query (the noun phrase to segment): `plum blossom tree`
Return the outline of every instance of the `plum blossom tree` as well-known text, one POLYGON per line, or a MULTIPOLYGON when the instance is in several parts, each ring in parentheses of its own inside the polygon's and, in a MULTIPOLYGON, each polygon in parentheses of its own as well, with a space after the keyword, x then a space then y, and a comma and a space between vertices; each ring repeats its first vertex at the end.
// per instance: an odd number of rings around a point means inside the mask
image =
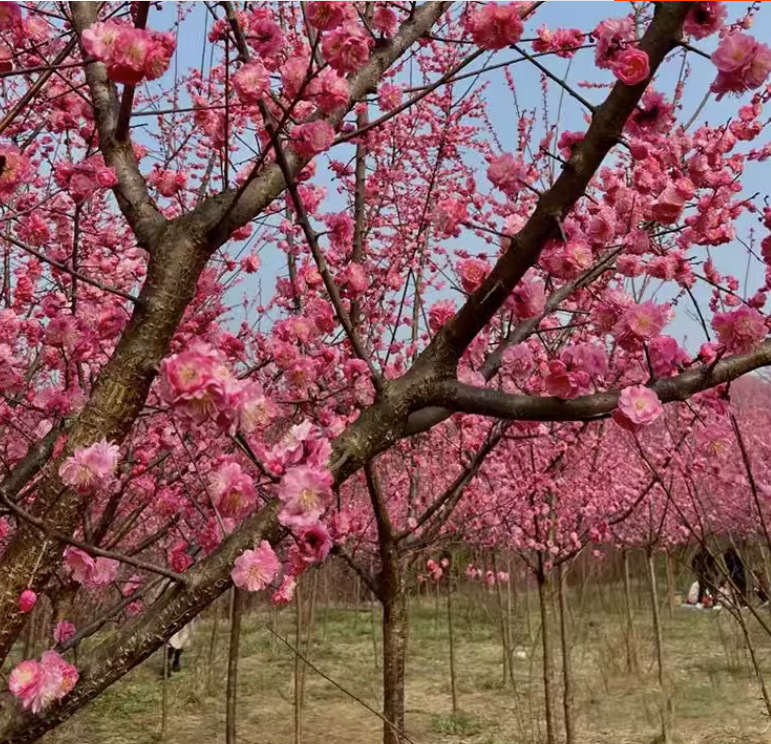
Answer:
MULTIPOLYGON (((708 251, 738 241, 749 214, 771 229, 771 213, 742 191, 742 169, 770 154, 761 143, 771 50, 749 32, 757 7, 730 24, 720 2, 647 4, 589 29, 536 28, 540 3, 256 3, 178 4, 170 15, 149 3, 0 4, 0 67, 5 105, 0 124, 0 244, 3 254, 0 366, 0 660, 10 662, 0 716, 0 742, 32 742, 63 721, 138 664, 230 586, 269 591, 275 603, 290 601, 297 578, 331 550, 346 553, 371 517, 390 654, 384 678, 403 679, 403 543, 429 544, 452 520, 466 489, 498 446, 532 448, 545 463, 554 459, 557 433, 609 416, 633 435, 660 424, 668 409, 771 362, 763 289, 745 297, 737 278, 720 274, 708 251), (499 67, 516 102, 515 69, 528 68, 542 85, 544 120, 519 110, 515 142, 500 141, 482 82, 499 67), (680 102, 691 64, 714 64, 713 94, 742 98, 726 124, 680 122, 680 102), (8 656, 29 618, 32 593, 53 607, 52 649, 12 666, 8 656), (712 292, 708 310, 697 306, 708 341, 694 356, 662 331, 700 285, 712 292), (548 57, 562 58, 593 54, 598 85, 581 92, 550 70, 548 57), (188 65, 175 48, 179 37, 204 19, 211 66, 188 65), (562 133, 547 112, 552 89, 583 106, 586 126, 562 133), (114 618, 123 620, 75 668, 62 655, 114 618), (282 260, 274 291, 259 265, 271 254, 282 260), (240 323, 231 299, 239 284, 247 291, 240 323), (703 38, 715 48, 709 63, 696 46, 703 38), (334 209, 326 201, 329 183, 337 189, 334 209), (666 72, 684 71, 668 91, 666 72)), ((404 706, 397 683, 385 699, 385 742, 402 741, 404 706)))

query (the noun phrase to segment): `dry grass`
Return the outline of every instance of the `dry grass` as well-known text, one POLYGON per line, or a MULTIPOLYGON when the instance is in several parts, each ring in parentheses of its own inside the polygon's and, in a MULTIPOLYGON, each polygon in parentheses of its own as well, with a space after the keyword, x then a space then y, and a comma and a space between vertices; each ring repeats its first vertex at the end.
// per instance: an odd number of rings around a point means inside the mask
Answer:
MULTIPOLYGON (((521 597, 512 624, 522 658, 516 658, 516 689, 503 686, 499 627, 494 597, 481 593, 456 600, 457 668, 461 715, 451 716, 445 607, 438 610, 433 599, 415 600, 412 605, 408 675, 408 733, 415 744, 536 744, 543 739, 539 624, 531 598, 530 635, 521 597)), ((671 618, 663 612, 667 663, 674 674, 675 744, 769 744, 771 735, 755 678, 751 671, 737 626, 726 615, 677 609, 671 618)), ((642 601, 635 618, 642 671, 637 675, 627 673, 622 619, 617 594, 606 589, 602 595, 573 596, 577 723, 580 744, 646 744, 657 740, 660 699, 656 681, 649 612, 642 601)), ((293 610, 289 608, 275 615, 257 609, 245 620, 240 677, 239 738, 245 744, 280 744, 293 741, 293 653, 267 630, 273 622, 280 634, 293 637, 293 610)), ((140 744, 159 740, 162 684, 160 656, 148 661, 48 739, 51 744, 140 744)), ((185 670, 168 681, 170 708, 165 742, 169 744, 212 743, 224 741, 224 696, 227 625, 221 621, 216 662, 210 670, 207 664, 211 619, 197 626, 194 648, 184 655, 185 670)), ((318 608, 309 659, 320 669, 373 708, 379 708, 379 653, 378 609, 318 608)), ((380 720, 312 671, 307 670, 304 744, 373 744, 380 740, 380 720)), ((771 639, 756 627, 753 634, 761 662, 770 670, 771 639)))

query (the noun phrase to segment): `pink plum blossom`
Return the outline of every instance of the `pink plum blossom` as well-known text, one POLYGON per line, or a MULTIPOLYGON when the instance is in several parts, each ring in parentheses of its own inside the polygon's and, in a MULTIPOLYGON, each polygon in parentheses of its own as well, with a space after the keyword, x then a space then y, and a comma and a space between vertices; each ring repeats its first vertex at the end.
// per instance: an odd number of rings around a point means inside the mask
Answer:
POLYGON ((253 550, 246 550, 235 560, 231 575, 234 585, 240 589, 252 592, 260 591, 272 582, 279 572, 281 565, 273 549, 268 541, 264 540, 253 550))
POLYGON ((76 628, 74 624, 65 620, 57 623, 54 629, 53 634, 54 641, 59 645, 65 644, 76 635, 76 628))
POLYGON ((531 374, 534 364, 534 358, 533 353, 529 346, 525 343, 508 346, 504 351, 501 358, 502 364, 508 373, 516 380, 521 380, 526 379, 531 374))
POLYGON ((308 563, 322 563, 327 556, 332 546, 332 540, 329 532, 325 526, 321 523, 317 523, 308 527, 300 529, 297 534, 298 546, 303 560, 308 563))
POLYGON ((549 29, 545 24, 537 29, 538 38, 533 41, 533 50, 537 53, 547 53, 551 52, 562 58, 570 58, 574 56, 577 50, 583 43, 585 35, 580 29, 568 29, 560 28, 553 30, 549 29))
POLYGON ((72 487, 82 493, 86 493, 103 484, 114 474, 119 458, 119 448, 117 444, 109 443, 105 438, 87 447, 76 449, 74 453, 63 462, 59 469, 59 474, 64 484, 72 487))
POLYGON ((199 344, 190 349, 171 356, 161 363, 161 378, 160 389, 161 395, 181 413, 197 424, 201 424, 208 418, 214 418, 225 403, 227 397, 225 383, 233 378, 223 361, 211 348, 199 344))
POLYGON ((486 261, 476 258, 469 258, 461 261, 458 265, 458 270, 462 287, 465 292, 470 293, 474 292, 481 285, 489 271, 489 267, 486 261))
POLYGON ((326 60, 333 69, 342 74, 356 72, 368 61, 371 39, 360 26, 353 23, 347 23, 323 35, 321 47, 323 55, 326 60))
POLYGON ((713 316, 712 325, 718 335, 719 341, 730 354, 741 354, 748 353, 757 347, 766 337, 766 326, 764 317, 755 309, 743 306, 737 310, 728 312, 717 313, 713 316))
POLYGON ((242 103, 251 105, 259 103, 270 89, 270 79, 269 74, 262 63, 258 61, 253 61, 242 66, 231 79, 233 87, 242 103))
POLYGON ((437 333, 456 312, 456 306, 454 300, 441 300, 433 304, 429 310, 428 317, 429 326, 433 333, 437 333))
POLYGON ((39 661, 33 660, 23 661, 12 670, 9 677, 9 690, 22 704, 25 709, 30 709, 33 714, 40 713, 56 700, 61 699, 69 693, 77 682, 79 676, 76 668, 68 663, 55 651, 44 651, 39 661))
POLYGON ((246 474, 238 463, 229 462, 222 465, 212 476, 210 481, 212 494, 216 499, 216 505, 219 512, 222 516, 238 520, 242 519, 252 512, 256 504, 257 496, 252 479, 246 474))
POLYGON ((671 310, 669 304, 656 304, 652 300, 637 304, 631 304, 624 309, 620 320, 612 330, 619 344, 626 349, 633 349, 639 347, 641 342, 650 340, 657 337, 670 320, 671 310))
POLYGON ((766 80, 771 72, 771 48, 748 35, 737 31, 733 31, 722 38, 711 58, 719 72, 711 87, 719 99, 726 93, 740 93, 760 87, 766 80))
POLYGON ((656 392, 642 385, 635 385, 623 389, 619 398, 618 406, 613 413, 613 418, 619 425, 628 430, 635 431, 652 423, 662 414, 663 408, 656 392))
POLYGON ((401 105, 402 101, 402 88, 390 83, 383 83, 378 90, 378 105, 382 111, 392 111, 401 105))
POLYGON ((626 49, 617 55, 612 65, 612 70, 615 76, 623 83, 630 86, 636 85, 646 80, 650 75, 650 69, 648 56, 646 52, 638 49, 626 49))
POLYGON ((274 21, 265 17, 256 19, 251 25, 249 39, 257 52, 263 59, 268 60, 274 57, 284 46, 284 35, 279 25, 274 21))
POLYGON ((520 40, 523 30, 523 25, 517 3, 499 2, 487 2, 471 11, 469 19, 469 23, 472 39, 480 48, 493 50, 506 48, 520 40))
POLYGON ((323 113, 330 114, 348 103, 350 97, 349 82, 330 68, 325 68, 313 79, 308 87, 308 92, 323 113))
POLYGON ((275 605, 282 605, 290 603, 293 599, 296 587, 296 581, 295 577, 289 575, 285 575, 278 590, 275 591, 271 598, 271 602, 275 605))
POLYGON ((685 20, 683 27, 684 32, 696 39, 702 39, 718 31, 723 24, 727 15, 726 3, 713 0, 701 0, 693 5, 685 20))
POLYGON ((510 198, 514 198, 517 194, 528 183, 528 174, 527 169, 521 157, 516 157, 510 153, 504 153, 499 156, 488 157, 488 164, 487 175, 490 182, 510 198))
POLYGON ((531 279, 523 279, 512 292, 510 299, 510 303, 514 313, 519 319, 527 319, 538 315, 542 313, 545 307, 546 300, 543 283, 537 280, 531 279))
POLYGON ((279 514, 279 519, 286 527, 297 528, 308 527, 316 523, 327 506, 331 494, 332 478, 328 471, 305 466, 297 466, 289 470, 284 476, 279 484, 278 495, 284 505, 279 514))
POLYGON ((82 41, 84 49, 95 58, 106 64, 109 77, 115 82, 131 85, 135 85, 145 79, 152 80, 161 77, 167 68, 175 49, 176 42, 173 34, 137 28, 121 22, 108 21, 95 23, 83 32, 82 41))
POLYGON ((69 546, 64 553, 64 562, 74 581, 81 584, 85 584, 89 581, 95 567, 95 562, 93 558, 82 550, 73 546, 69 546))
POLYGON ((293 147, 299 156, 305 158, 310 158, 319 153, 324 151, 330 147, 334 141, 334 130, 328 122, 323 120, 319 120, 295 126, 292 132, 291 136, 293 147))
POLYGON ((395 33, 397 26, 397 18, 396 14, 391 8, 378 4, 372 16, 372 27, 387 37, 391 37, 395 33))
POLYGON ((269 425, 278 416, 278 407, 270 398, 266 396, 261 385, 256 382, 250 382, 239 391, 237 403, 239 427, 245 434, 250 434, 269 425))
POLYGON ((168 552, 167 559, 172 570, 178 573, 183 573, 192 565, 193 561, 192 557, 187 553, 188 543, 183 539, 174 544, 168 552))
POLYGON ((669 184, 652 205, 651 210, 652 217, 657 221, 663 224, 673 224, 679 219, 683 212, 685 204, 685 199, 682 194, 675 185, 669 184))
POLYGON ((449 198, 439 201, 435 206, 433 218, 437 230, 441 235, 449 237, 451 236, 458 237, 460 233, 460 224, 468 219, 467 203, 463 200, 449 198))
POLYGON ((305 10, 305 16, 309 24, 315 28, 324 31, 328 31, 338 27, 348 19, 349 15, 346 3, 340 2, 311 1, 306 3, 305 10))
POLYGON ((634 24, 629 16, 621 18, 610 18, 599 23, 591 35, 596 39, 595 60, 598 67, 605 68, 611 68, 625 48, 627 43, 634 37, 634 24))
POLYGON ((19 151, 14 145, 4 144, 0 144, 0 157, 4 158, 5 162, 4 167, 0 173, 0 197, 8 197, 14 192, 19 184, 23 182, 28 172, 29 166, 29 159, 19 151))
POLYGON ((19 608, 21 612, 26 613, 30 612, 34 607, 37 601, 37 594, 33 591, 29 589, 25 589, 21 594, 19 598, 19 608))
POLYGON ((114 582, 117 576, 119 570, 120 564, 117 560, 99 556, 94 563, 94 569, 86 583, 91 586, 96 587, 108 586, 114 582))

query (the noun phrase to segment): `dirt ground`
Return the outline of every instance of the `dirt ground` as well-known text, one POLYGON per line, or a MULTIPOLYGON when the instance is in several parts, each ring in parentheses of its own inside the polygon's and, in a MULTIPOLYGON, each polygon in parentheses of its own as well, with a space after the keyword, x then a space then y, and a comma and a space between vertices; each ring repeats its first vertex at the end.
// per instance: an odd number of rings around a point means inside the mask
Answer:
MULTIPOLYGON (((407 704, 407 733, 414 744, 536 744, 544 740, 542 700, 540 629, 535 598, 516 597, 510 623, 515 640, 515 685, 503 685, 500 617, 495 598, 480 588, 472 595, 456 595, 454 620, 459 713, 453 716, 450 691, 447 619, 444 599, 416 598, 411 604, 407 704)), ((143 744, 152 741, 182 744, 224 742, 224 698, 227 643, 226 605, 222 603, 213 663, 209 664, 214 623, 211 616, 197 624, 193 646, 183 657, 185 669, 167 683, 167 720, 162 734, 161 654, 148 661, 46 740, 51 744, 143 744)), ((700 612, 677 607, 670 615, 666 602, 662 612, 665 660, 673 680, 674 744, 771 744, 771 727, 738 625, 724 612, 700 612)), ((628 673, 621 591, 606 588, 601 594, 571 596, 576 720, 580 744, 645 744, 658 741, 662 700, 657 681, 650 610, 641 598, 633 616, 641 671, 628 673)), ((362 702, 358 702, 307 667, 301 737, 304 744, 375 744, 381 737, 381 721, 361 703, 380 708, 379 611, 376 607, 317 607, 308 658, 319 670, 362 702)), ((245 618, 239 681, 239 740, 247 744, 280 744, 294 742, 294 652, 270 632, 270 626, 294 644, 294 609, 253 611, 245 618)), ((750 620, 751 633, 761 667, 771 672, 771 638, 750 620)), ((555 647, 559 648, 558 625, 553 620, 555 647)))

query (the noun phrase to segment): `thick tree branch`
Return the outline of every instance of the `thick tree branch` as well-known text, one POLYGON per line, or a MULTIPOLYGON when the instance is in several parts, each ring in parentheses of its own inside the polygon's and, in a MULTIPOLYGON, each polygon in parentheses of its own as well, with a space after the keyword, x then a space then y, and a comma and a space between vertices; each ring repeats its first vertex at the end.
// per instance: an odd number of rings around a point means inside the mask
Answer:
POLYGON ((50 458, 58 438, 65 432, 65 428, 62 424, 53 428, 42 438, 30 445, 26 454, 13 468, 8 475, 0 484, 0 490, 12 499, 41 471, 50 458))
MULTIPOLYGON (((429 395, 432 403, 460 412, 513 420, 558 421, 588 420, 607 416, 616 408, 621 390, 612 390, 565 400, 558 398, 507 394, 496 390, 474 387, 454 381, 440 381, 429 395)), ((683 401, 700 392, 735 379, 756 369, 771 365, 771 340, 763 342, 753 353, 725 358, 716 364, 698 367, 671 378, 659 379, 650 385, 663 403, 683 401)))
MULTIPOLYGON (((262 173, 242 190, 231 190, 204 201, 199 207, 215 218, 211 223, 209 236, 215 248, 224 243, 235 229, 248 223, 268 206, 285 189, 286 184, 280 167, 275 163, 264 168, 262 173)), ((432 28, 434 24, 450 6, 450 2, 427 2, 420 5, 389 42, 374 50, 365 66, 349 78, 350 105, 325 118, 336 129, 355 103, 376 88, 383 74, 403 53, 432 28)), ((287 161, 293 177, 309 162, 288 151, 287 161)))
MULTIPOLYGON (((144 179, 139 170, 128 133, 119 132, 119 120, 128 121, 127 111, 121 114, 116 87, 108 78, 105 64, 93 61, 85 64, 86 79, 90 90, 99 137, 99 146, 107 165, 115 170, 118 181, 114 191, 118 205, 142 247, 151 251, 159 231, 166 222, 150 196, 144 179)), ((97 20, 99 7, 98 3, 82 2, 71 2, 73 24, 79 36, 97 20)), ((129 105, 133 100, 133 95, 125 94, 124 99, 129 105)))
POLYGON ((273 502, 257 513, 246 519, 237 532, 228 537, 215 552, 198 563, 185 574, 186 586, 178 585, 166 592, 153 606, 153 611, 140 614, 99 644, 82 667, 79 680, 73 691, 38 716, 22 711, 20 706, 5 706, 0 717, 0 744, 21 744, 34 741, 70 717, 86 703, 143 661, 164 644, 165 640, 186 625, 202 610, 231 586, 230 571, 235 560, 241 552, 265 539, 274 544, 280 540, 285 531, 277 523, 278 502, 273 502))
MULTIPOLYGON (((550 295, 545 304, 544 309, 539 315, 520 321, 507 336, 487 358, 479 371, 486 381, 490 381, 500 369, 504 351, 511 346, 523 342, 537 330, 542 320, 558 309, 562 302, 578 290, 590 284, 609 268, 613 266, 616 258, 624 248, 616 247, 607 252, 598 262, 572 281, 566 283, 550 295)), ((426 431, 445 420, 454 412, 449 409, 429 407, 411 413, 408 419, 405 437, 426 431)))
MULTIPOLYGON (((420 357, 417 364, 434 367, 438 364, 452 369, 467 347, 505 301, 529 268, 534 265, 547 241, 560 236, 560 224, 581 197, 606 156, 620 139, 625 123, 638 104, 650 79, 633 86, 617 82, 603 104, 596 108, 584 139, 574 149, 570 159, 554 185, 541 196, 534 212, 477 291, 473 293, 455 316, 443 327, 420 357)), ((670 51, 678 45, 682 32, 682 24, 691 4, 687 1, 657 4, 654 17, 640 44, 640 49, 648 54, 652 76, 670 51)))

